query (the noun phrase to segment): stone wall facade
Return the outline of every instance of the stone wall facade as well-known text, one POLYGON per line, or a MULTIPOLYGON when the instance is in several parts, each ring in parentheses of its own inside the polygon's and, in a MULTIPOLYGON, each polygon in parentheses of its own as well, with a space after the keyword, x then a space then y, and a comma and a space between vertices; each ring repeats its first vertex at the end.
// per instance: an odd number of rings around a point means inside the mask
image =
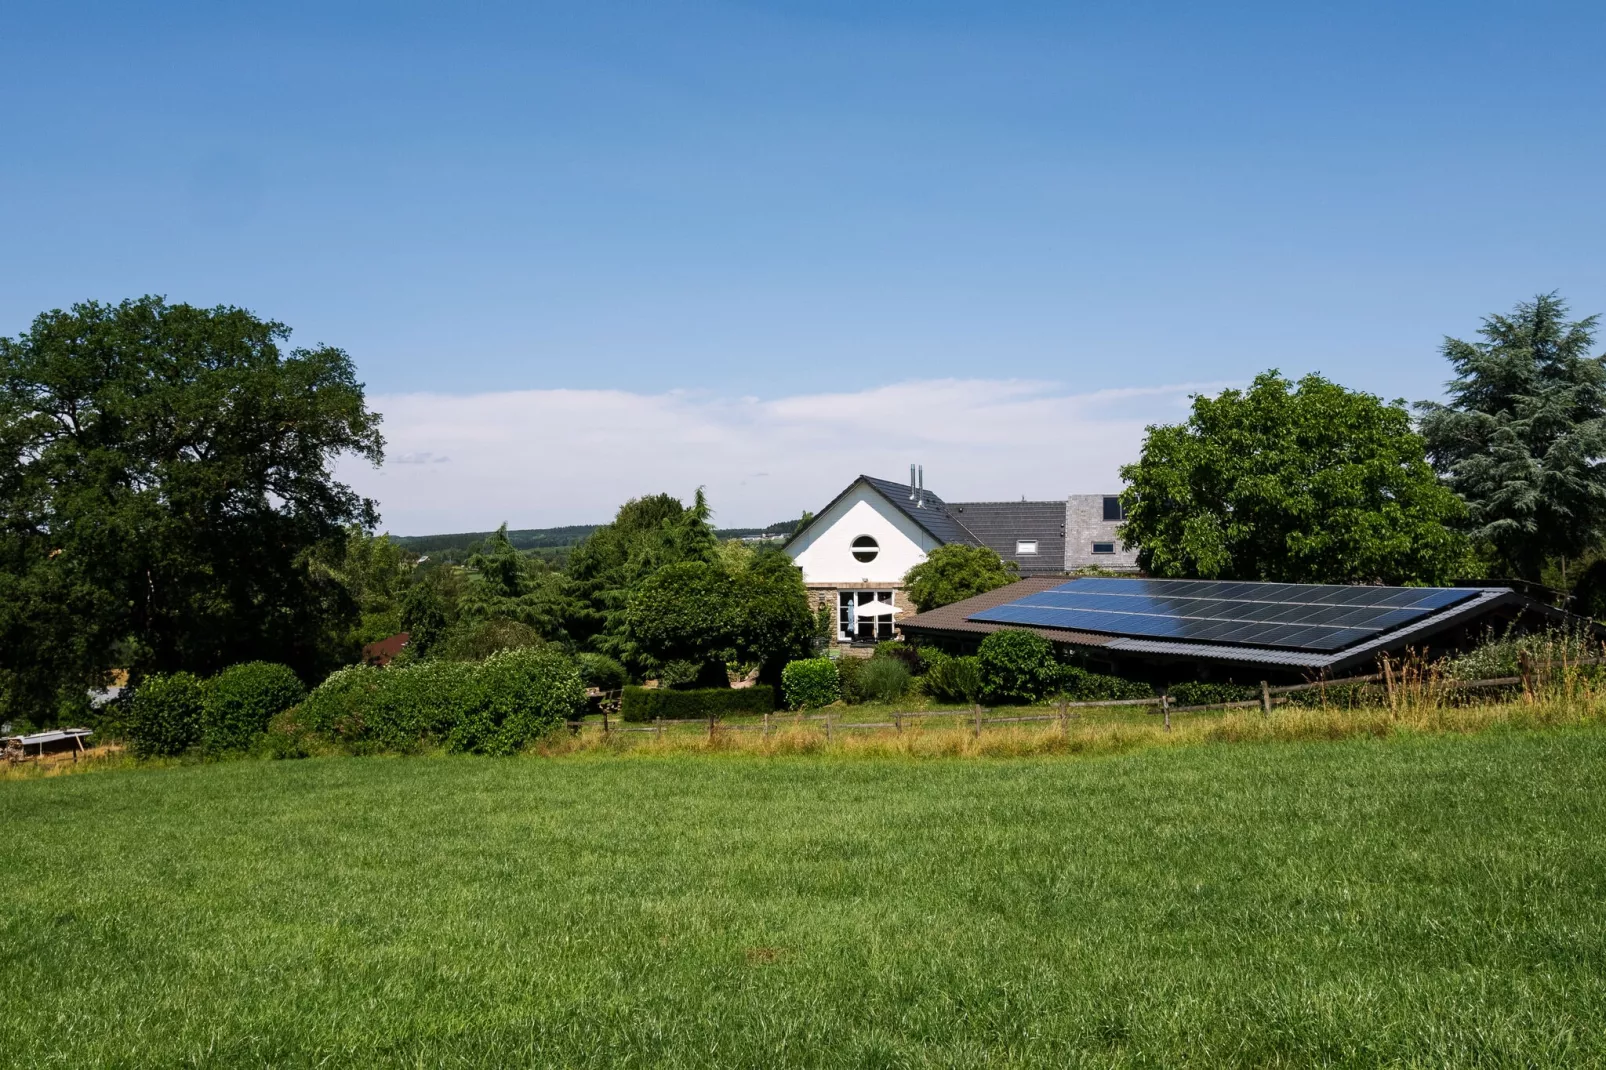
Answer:
POLYGON ((1124 550, 1117 532, 1121 525, 1120 520, 1105 520, 1106 501, 1116 495, 1071 495, 1066 500, 1066 521, 1065 567, 1067 571, 1095 567, 1134 572, 1137 568, 1137 550, 1124 550), (1114 548, 1112 552, 1095 552, 1095 548, 1102 551, 1106 546, 1114 548))
POLYGON ((831 621, 829 650, 844 656, 868 656, 873 653, 875 641, 844 641, 840 638, 838 613, 841 591, 892 591, 892 605, 903 612, 892 619, 891 638, 899 638, 899 632, 896 622, 917 612, 901 586, 883 583, 871 583, 806 584, 812 608, 817 611, 822 605, 829 610, 831 621))

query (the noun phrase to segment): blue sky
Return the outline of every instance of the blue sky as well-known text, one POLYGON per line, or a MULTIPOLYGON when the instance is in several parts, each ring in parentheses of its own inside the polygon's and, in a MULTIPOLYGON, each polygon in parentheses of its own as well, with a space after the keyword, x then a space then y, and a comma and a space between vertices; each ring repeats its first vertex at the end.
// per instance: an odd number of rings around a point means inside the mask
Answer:
MULTIPOLYGON (((1536 292, 1559 289, 1581 314, 1605 309, 1606 6, 1578 4, 1114 5, 806 3, 505 5, 90 5, 10 3, 0 10, 0 235, 0 333, 15 334, 41 309, 152 292, 195 303, 237 303, 291 324, 297 340, 346 347, 376 397, 566 391, 597 422, 609 422, 608 392, 702 400, 704 416, 740 399, 867 398, 897 383, 1026 380, 1060 396, 1120 398, 1105 415, 1126 425, 1175 416, 1177 390, 1133 416, 1130 390, 1242 381, 1268 366, 1313 371, 1386 396, 1433 397, 1446 373, 1437 342, 1536 292)), ((466 501, 432 511, 392 487, 386 512, 415 524, 584 520, 605 507, 533 480, 515 501, 466 501)), ((897 472, 913 449, 959 462, 963 443, 822 426, 822 433, 865 437, 841 458, 897 472)), ((663 480, 727 485, 730 522, 764 522, 825 490, 741 491, 725 474, 663 469, 663 480)), ((1069 456, 1021 481, 1020 493, 1068 493, 1086 466, 1069 456)), ((417 422, 390 426, 393 456, 448 455, 417 422)), ((906 426, 926 404, 916 392, 886 422, 906 426)), ((607 495, 633 489, 611 469, 595 472, 607 495)), ((532 447, 531 464, 567 447, 551 437, 532 447)), ((1108 484, 1118 457, 1087 478, 1108 484)))

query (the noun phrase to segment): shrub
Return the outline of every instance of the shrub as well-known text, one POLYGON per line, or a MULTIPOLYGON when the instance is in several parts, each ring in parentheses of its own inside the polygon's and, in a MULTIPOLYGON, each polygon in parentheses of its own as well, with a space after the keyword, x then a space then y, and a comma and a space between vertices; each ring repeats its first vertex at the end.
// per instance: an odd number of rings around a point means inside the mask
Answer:
POLYGON ((893 658, 873 657, 864 663, 859 673, 855 686, 861 701, 874 701, 890 702, 902 697, 908 688, 911 676, 909 669, 901 659, 893 658))
POLYGON ((873 656, 877 659, 890 658, 902 662, 911 675, 920 675, 925 667, 920 648, 910 643, 897 640, 887 640, 877 643, 873 656))
POLYGON ((391 670, 359 666, 337 672, 311 693, 298 709, 298 721, 309 731, 338 741, 357 751, 411 751, 431 742, 444 743, 449 750, 508 754, 585 711, 584 687, 576 663, 550 648, 502 651, 478 663, 432 661, 391 670))
POLYGON ((972 656, 956 657, 934 650, 925 653, 926 672, 922 679, 922 689, 931 697, 940 701, 955 702, 975 702, 981 694, 981 679, 979 658, 972 656))
POLYGON ((250 662, 236 665, 224 670, 207 683, 201 730, 201 745, 210 753, 248 749, 266 729, 271 717, 301 702, 307 691, 289 666, 267 662, 250 662))
POLYGON ((624 721, 649 722, 661 717, 667 720, 702 719, 740 714, 766 714, 775 708, 773 688, 764 684, 745 688, 715 688, 692 690, 678 690, 629 686, 623 689, 619 714, 624 721))
POLYGON ((1169 689, 1169 695, 1175 704, 1183 706, 1206 705, 1247 700, 1260 697, 1259 687, 1217 682, 1192 681, 1176 685, 1169 689))
POLYGON ((1057 676, 1056 691, 1064 694, 1068 701, 1099 701, 1147 698, 1154 696, 1153 688, 1148 684, 1111 675, 1097 673, 1072 665, 1060 665, 1057 676))
POLYGON ((859 683, 862 670, 868 665, 869 659, 847 655, 835 660, 838 684, 838 696, 843 703, 855 704, 865 701, 865 696, 861 693, 859 683))
POLYGON ((593 653, 580 653, 576 659, 583 683, 587 686, 604 692, 621 690, 629 680, 625 667, 617 661, 605 655, 593 653))
POLYGON ((140 683, 134 694, 127 729, 131 750, 139 757, 172 756, 181 754, 200 741, 206 689, 198 678, 186 671, 169 675, 155 674, 140 683))
POLYGON ((836 702, 840 695, 840 681, 837 664, 829 658, 815 658, 792 661, 786 665, 782 673, 783 691, 787 707, 792 709, 821 707, 836 702))
POLYGON ((982 692, 989 702, 1027 703, 1036 701, 1057 687, 1058 667, 1051 643, 1045 638, 1033 632, 1017 629, 1007 629, 992 633, 981 642, 978 653, 982 692))
POLYGON ((552 650, 526 649, 497 652, 476 667, 472 682, 474 703, 446 734, 447 749, 486 754, 510 754, 585 713, 584 685, 574 661, 552 650))
POLYGON ((259 738, 253 749, 255 754, 276 760, 308 758, 313 752, 309 744, 308 733, 297 717, 298 710, 292 709, 276 715, 271 719, 265 732, 259 738))

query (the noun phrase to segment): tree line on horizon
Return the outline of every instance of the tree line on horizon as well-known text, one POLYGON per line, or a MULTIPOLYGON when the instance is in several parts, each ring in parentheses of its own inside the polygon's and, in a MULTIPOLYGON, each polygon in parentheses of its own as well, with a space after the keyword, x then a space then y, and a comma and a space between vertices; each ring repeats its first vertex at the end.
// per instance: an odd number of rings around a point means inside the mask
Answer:
MULTIPOLYGON (((634 500, 556 555, 503 529, 423 564, 406 540, 374 535, 378 509, 333 477, 334 460, 347 453, 381 461, 384 442, 348 355, 334 347, 288 348, 289 328, 235 307, 203 309, 150 297, 110 305, 91 302, 43 314, 0 347, 0 716, 37 724, 84 715, 89 690, 106 684, 112 671, 213 673, 246 660, 282 661, 310 684, 357 658, 363 644, 407 628, 414 635, 407 657, 473 659, 510 646, 548 644, 586 658, 597 673, 708 683, 734 663, 774 678, 787 658, 807 653, 830 623, 811 610, 799 574, 779 548, 720 538, 701 493, 689 505, 663 493, 634 500)), ((1295 382, 1269 370, 1244 389, 1196 397, 1184 423, 1149 427, 1139 460, 1124 468, 1125 537, 1150 575, 1299 582, 1438 584, 1502 576, 1571 591, 1584 612, 1606 611, 1606 357, 1591 355, 1598 318, 1570 319, 1565 301, 1550 293, 1482 321, 1477 341, 1446 340, 1441 351, 1454 370, 1446 401, 1407 406, 1309 375, 1295 382)), ((996 554, 944 547, 909 581, 922 609, 1010 579, 996 554)))

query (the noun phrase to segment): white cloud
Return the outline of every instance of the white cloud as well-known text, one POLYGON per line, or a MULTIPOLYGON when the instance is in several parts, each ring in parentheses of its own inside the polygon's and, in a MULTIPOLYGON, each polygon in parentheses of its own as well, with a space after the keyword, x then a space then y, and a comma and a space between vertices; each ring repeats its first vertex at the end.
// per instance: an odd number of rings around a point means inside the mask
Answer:
POLYGON ((516 528, 605 521, 626 498, 665 490, 687 500, 703 484, 721 526, 760 525, 819 509, 860 472, 903 480, 912 461, 925 464, 927 487, 948 500, 1045 499, 1117 489, 1117 469, 1136 458, 1145 425, 1182 419, 1189 394, 1218 384, 1154 386, 1076 394, 1051 384, 1016 380, 945 380, 910 381, 851 393, 802 395, 768 401, 684 391, 650 395, 608 390, 538 390, 469 395, 410 394, 374 397, 371 405, 384 415, 388 462, 380 470, 351 459, 341 465, 341 478, 380 503, 384 528, 400 535, 488 529, 505 520, 516 528))

